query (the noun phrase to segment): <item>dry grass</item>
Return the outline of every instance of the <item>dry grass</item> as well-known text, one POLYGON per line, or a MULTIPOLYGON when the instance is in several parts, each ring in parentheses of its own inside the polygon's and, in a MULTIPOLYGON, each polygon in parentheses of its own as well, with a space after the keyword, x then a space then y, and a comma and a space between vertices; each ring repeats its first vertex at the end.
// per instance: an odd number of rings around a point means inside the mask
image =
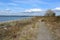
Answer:
POLYGON ((18 40, 33 40, 34 39, 35 40, 33 37, 37 38, 36 37, 35 35, 37 35, 37 28, 36 30, 37 26, 35 26, 36 22, 38 22, 38 20, 42 20, 42 21, 46 22, 46 23, 48 26, 49 30, 51 30, 51 32, 53 35, 55 39, 56 40, 60 40, 60 31, 59 33, 60 27, 60 17, 59 16, 57 17, 42 17, 36 16, 38 17, 33 17, 31 18, 18 21, 14 21, 10 22, 0 23, 0 40, 12 40, 17 36, 19 36, 18 40), (34 35, 34 33, 35 33, 35 34, 34 35))
POLYGON ((35 21, 36 17, 34 17, 30 19, 26 19, 18 21, 6 22, 0 24, 0 40, 9 40, 15 36, 17 36, 17 32, 20 32, 24 29, 22 28, 27 28, 26 25, 27 25, 35 23, 38 19, 36 20, 35 21))

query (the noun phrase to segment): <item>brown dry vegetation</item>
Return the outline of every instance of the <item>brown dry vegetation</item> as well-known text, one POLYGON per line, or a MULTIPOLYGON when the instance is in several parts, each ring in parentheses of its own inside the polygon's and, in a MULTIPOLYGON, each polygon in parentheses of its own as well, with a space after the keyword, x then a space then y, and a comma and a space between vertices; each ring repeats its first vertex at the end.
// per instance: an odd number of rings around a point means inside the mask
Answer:
POLYGON ((14 21, 10 22, 0 23, 0 40, 37 40, 33 38, 35 37, 36 38, 35 34, 36 36, 37 34, 37 26, 35 26, 36 22, 38 22, 38 20, 42 20, 40 21, 45 22, 48 28, 51 32, 53 36, 54 40, 60 40, 60 31, 59 33, 60 27, 60 17, 59 16, 55 17, 56 16, 52 17, 46 17, 42 16, 44 17, 33 17, 29 19, 25 19, 20 21, 14 21), (14 38, 19 37, 16 39, 14 38), (34 30, 31 30, 32 29, 34 30))
MULTIPOLYGON (((11 40, 9 39, 14 38, 15 34, 17 37, 17 32, 22 31, 23 28, 27 26, 25 25, 28 25, 36 22, 35 18, 37 17, 35 17, 30 19, 25 19, 22 21, 23 20, 19 21, 15 21, 2 23, 0 25, 0 40, 11 40), (6 28, 6 29, 5 30, 5 28, 6 28)), ((37 20, 38 20, 38 19, 37 18, 37 20)))

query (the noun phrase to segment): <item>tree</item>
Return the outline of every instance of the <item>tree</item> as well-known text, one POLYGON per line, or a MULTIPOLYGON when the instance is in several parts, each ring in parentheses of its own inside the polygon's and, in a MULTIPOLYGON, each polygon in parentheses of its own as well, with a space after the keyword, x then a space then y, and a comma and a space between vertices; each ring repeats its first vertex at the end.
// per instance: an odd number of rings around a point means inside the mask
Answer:
POLYGON ((53 11, 49 9, 49 10, 46 11, 45 16, 55 16, 55 12, 53 12, 53 11))

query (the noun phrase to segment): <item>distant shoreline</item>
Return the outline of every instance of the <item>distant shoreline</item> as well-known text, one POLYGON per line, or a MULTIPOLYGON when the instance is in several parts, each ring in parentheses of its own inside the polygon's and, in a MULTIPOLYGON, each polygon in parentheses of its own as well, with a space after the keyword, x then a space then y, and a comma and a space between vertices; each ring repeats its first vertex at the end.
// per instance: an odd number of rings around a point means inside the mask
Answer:
POLYGON ((0 22, 0 24, 9 22, 13 22, 20 21, 27 20, 28 19, 28 20, 34 17, 30 17, 30 18, 25 18, 13 20, 3 21, 0 22))
POLYGON ((5 23, 14 22, 19 21, 23 22, 33 20, 31 19, 38 20, 33 18, 50 18, 53 17, 60 18, 60 16, 50 16, 52 17, 48 16, 35 16, 33 17, 33 16, 29 18, 18 19, 16 20, 11 20, 0 22, 0 24, 5 23))
POLYGON ((19 15, 0 15, 0 17, 33 17, 35 16, 31 16, 27 15, 28 16, 24 15, 23 16, 19 15))

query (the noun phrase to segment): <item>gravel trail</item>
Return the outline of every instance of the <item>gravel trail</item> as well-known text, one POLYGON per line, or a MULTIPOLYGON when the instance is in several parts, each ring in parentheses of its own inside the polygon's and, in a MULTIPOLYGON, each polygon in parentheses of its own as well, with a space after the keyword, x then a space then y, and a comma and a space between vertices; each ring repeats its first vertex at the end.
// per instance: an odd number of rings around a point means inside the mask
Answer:
POLYGON ((45 22, 41 22, 39 19, 39 22, 37 24, 39 28, 38 31, 37 40, 53 40, 52 36, 47 27, 46 28, 47 24, 46 26, 45 22))

